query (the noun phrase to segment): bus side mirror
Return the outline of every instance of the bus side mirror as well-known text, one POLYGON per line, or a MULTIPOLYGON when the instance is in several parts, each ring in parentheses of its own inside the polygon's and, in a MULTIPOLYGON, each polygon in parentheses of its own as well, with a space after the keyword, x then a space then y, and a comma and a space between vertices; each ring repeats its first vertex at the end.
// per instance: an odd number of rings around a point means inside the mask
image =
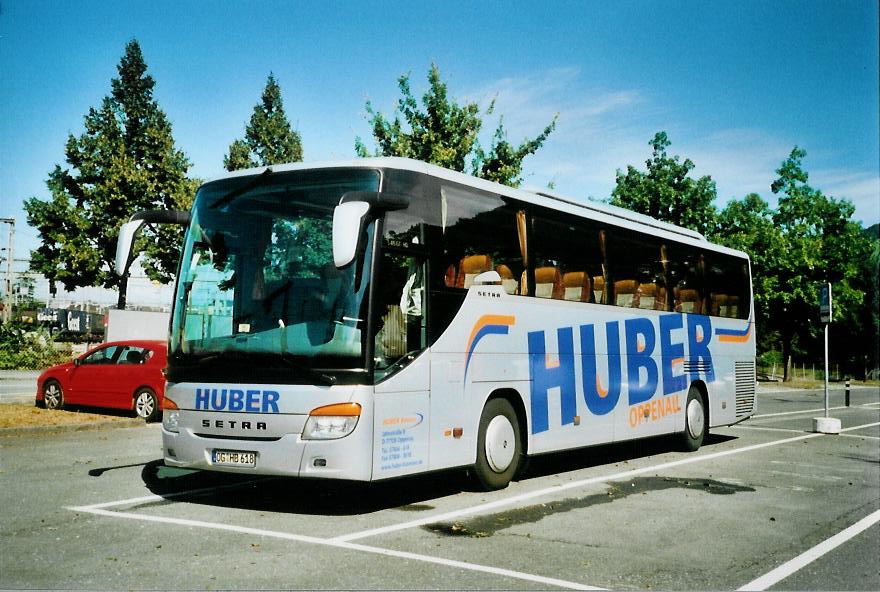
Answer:
POLYGON ((342 195, 339 205, 335 207, 333 217, 332 237, 334 264, 339 269, 346 267, 354 261, 358 253, 365 223, 370 212, 377 216, 384 212, 406 209, 410 203, 410 196, 386 192, 350 191, 342 195))
POLYGON ((137 234, 145 223, 162 223, 188 226, 191 218, 190 213, 186 211, 170 210, 150 210, 134 213, 128 221, 121 226, 118 237, 115 264, 115 272, 122 277, 127 271, 133 243, 137 234))
POLYGON ((119 233, 117 244, 115 263, 115 268, 117 275, 122 276, 126 273, 134 239, 136 235, 144 223, 144 220, 133 220, 123 224, 119 233))
POLYGON ((361 201, 349 201, 335 207, 333 215, 332 232, 332 243, 334 262, 335 266, 340 269, 346 267, 354 261, 357 255, 364 222, 371 206, 368 202, 361 201))

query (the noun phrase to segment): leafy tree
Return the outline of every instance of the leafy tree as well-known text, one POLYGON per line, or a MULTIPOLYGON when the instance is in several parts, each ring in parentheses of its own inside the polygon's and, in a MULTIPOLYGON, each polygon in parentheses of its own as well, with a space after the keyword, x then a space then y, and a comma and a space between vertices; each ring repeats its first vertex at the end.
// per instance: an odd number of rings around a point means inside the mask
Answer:
MULTIPOLYGON (((68 290, 90 285, 119 290, 118 307, 125 308, 127 278, 119 278, 113 270, 118 230, 134 211, 145 209, 189 209, 198 182, 186 177, 190 164, 183 152, 175 148, 170 122, 153 97, 154 79, 145 73, 147 68, 138 41, 131 40, 117 68, 119 76, 111 80, 111 93, 103 99, 100 108, 91 108, 84 118, 85 131, 79 136, 69 135, 65 148, 68 169, 56 164, 46 183, 52 197, 46 201, 31 196, 24 204, 29 224, 38 230, 42 243, 31 255, 31 270, 44 274, 54 291, 59 281, 68 290)), ((182 229, 167 228, 147 228, 138 244, 145 252, 145 270, 152 279, 168 282, 175 274, 182 229)))
POLYGON ((616 176, 616 186, 612 193, 611 203, 661 220, 698 231, 705 234, 713 228, 716 212, 713 202, 717 195, 714 181, 708 175, 695 179, 688 177, 695 165, 689 158, 680 163, 679 156, 668 157, 667 149, 671 144, 665 132, 661 131, 649 143, 653 149, 652 157, 646 161, 647 171, 643 172, 629 165, 625 174, 618 169, 616 176))
POLYGON ((750 255, 755 312, 759 350, 763 351, 775 349, 779 342, 778 327, 772 324, 771 306, 775 303, 775 295, 779 293, 779 280, 778 271, 784 260, 783 239, 782 233, 773 221, 774 212, 768 203, 757 194, 751 193, 741 200, 731 200, 718 216, 717 225, 711 238, 715 241, 730 247, 744 251, 750 255))
MULTIPOLYGON (((428 76, 429 88, 422 98, 422 109, 412 93, 408 73, 397 80, 401 96, 392 121, 388 119, 367 101, 366 108, 376 146, 374 155, 409 157, 512 186, 518 186, 522 180, 522 161, 540 148, 555 128, 556 118, 536 137, 517 146, 510 144, 501 120, 495 132, 488 152, 481 147, 478 138, 483 122, 483 116, 477 103, 460 104, 448 95, 446 85, 441 79, 438 67, 432 63, 428 76)), ((365 157, 371 155, 359 136, 354 142, 358 156, 365 157)), ((489 116, 494 110, 494 100, 484 114, 489 116)))
POLYGON ((261 97, 261 102, 255 105, 251 118, 245 129, 245 138, 233 141, 229 148, 229 153, 224 158, 224 167, 229 171, 261 166, 302 161, 303 155, 301 138, 300 134, 292 129, 284 110, 280 87, 271 72, 261 97))
POLYGON ((854 206, 847 200, 837 200, 808 185, 808 174, 801 163, 807 152, 796 146, 777 171, 771 190, 779 196, 777 210, 773 210, 759 197, 753 194, 740 201, 732 201, 719 216, 715 238, 726 244, 746 251, 751 255, 758 331, 772 339, 778 339, 784 362, 785 380, 790 380, 792 356, 795 352, 821 358, 822 328, 818 316, 819 293, 822 283, 831 282, 834 299, 834 326, 831 333, 836 336, 836 355, 852 360, 863 342, 866 280, 862 266, 869 256, 871 243, 862 233, 861 225, 853 221, 854 206))

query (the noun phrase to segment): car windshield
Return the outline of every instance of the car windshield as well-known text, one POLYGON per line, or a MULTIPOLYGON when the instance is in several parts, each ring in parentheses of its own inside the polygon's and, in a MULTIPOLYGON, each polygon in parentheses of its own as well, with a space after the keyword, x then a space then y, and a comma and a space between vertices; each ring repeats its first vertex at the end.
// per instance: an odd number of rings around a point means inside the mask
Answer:
POLYGON ((191 225, 186 238, 177 288, 170 346, 171 363, 183 366, 228 370, 237 363, 253 369, 276 369, 310 383, 329 369, 363 369, 365 365, 366 297, 369 278, 372 227, 368 227, 361 257, 343 270, 338 270, 332 261, 332 211, 346 191, 378 191, 380 173, 371 170, 332 169, 317 171, 273 173, 228 179, 203 186, 196 198, 191 225))

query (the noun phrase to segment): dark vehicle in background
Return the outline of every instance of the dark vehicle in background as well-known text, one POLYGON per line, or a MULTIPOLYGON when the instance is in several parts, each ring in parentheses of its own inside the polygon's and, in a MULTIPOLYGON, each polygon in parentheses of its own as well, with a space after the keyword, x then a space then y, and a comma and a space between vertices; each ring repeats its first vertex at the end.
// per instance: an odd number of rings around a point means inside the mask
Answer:
POLYGON ((133 411, 148 422, 157 420, 161 415, 165 380, 161 370, 166 367, 167 347, 165 341, 132 340, 105 343, 88 351, 70 362, 49 368, 40 375, 37 382, 36 404, 49 409, 59 409, 67 405, 117 409, 133 411))

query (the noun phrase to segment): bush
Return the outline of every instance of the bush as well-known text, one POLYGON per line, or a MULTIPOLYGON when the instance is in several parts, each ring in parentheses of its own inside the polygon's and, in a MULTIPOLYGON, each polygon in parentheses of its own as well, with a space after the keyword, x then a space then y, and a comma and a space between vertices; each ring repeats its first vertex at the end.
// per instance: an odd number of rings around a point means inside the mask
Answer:
POLYGON ((34 329, 30 326, 13 323, 0 324, 0 369, 7 370, 40 370, 56 364, 62 363, 71 359, 71 352, 69 346, 63 351, 59 351, 54 347, 51 334, 43 328, 34 329))

